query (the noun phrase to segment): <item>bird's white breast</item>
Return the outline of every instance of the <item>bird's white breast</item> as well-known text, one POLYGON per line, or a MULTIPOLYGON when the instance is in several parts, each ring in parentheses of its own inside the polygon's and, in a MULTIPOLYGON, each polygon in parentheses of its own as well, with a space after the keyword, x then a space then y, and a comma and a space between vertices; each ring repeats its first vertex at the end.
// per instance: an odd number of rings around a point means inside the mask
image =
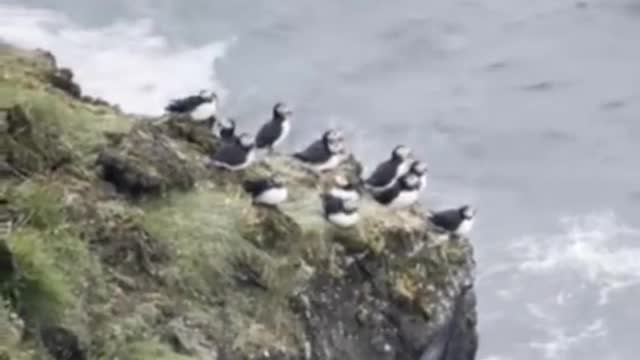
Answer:
POLYGON ((274 147, 280 144, 288 135, 290 131, 291 123, 290 125, 290 120, 287 119, 282 122, 282 127, 281 132, 277 139, 274 141, 273 146, 274 147))
POLYGON ((359 220, 359 215, 357 212, 349 213, 339 212, 334 214, 330 214, 328 217, 329 221, 334 224, 341 227, 349 227, 355 225, 359 220))
POLYGON ((424 174, 420 176, 420 183, 419 190, 422 191, 426 188, 427 184, 427 176, 428 175, 424 174))
POLYGON ((246 155, 245 160, 245 162, 241 165, 242 167, 241 168, 243 169, 249 166, 254 162, 255 158, 255 149, 252 148, 246 155))
POLYGON ((419 196, 419 190, 404 190, 399 192, 399 193, 387 207, 397 209, 401 208, 405 208, 414 204, 418 200, 419 196))
POLYGON ((331 196, 345 200, 350 200, 355 201, 359 200, 360 196, 358 192, 354 190, 346 190, 341 188, 335 187, 333 187, 329 192, 331 196))
POLYGON ((468 236, 473 226, 474 221, 473 217, 472 219, 464 219, 460 224, 456 230, 455 233, 460 236, 468 236))
POLYGON ((272 188, 265 191, 255 198, 256 202, 269 205, 275 205, 279 204, 283 202, 287 199, 288 195, 288 190, 284 187, 279 187, 277 188, 272 188))
POLYGON ((397 170, 396 173, 396 178, 400 177, 408 173, 410 169, 411 165, 411 162, 407 160, 405 160, 399 165, 397 170))
POLYGON ((221 132, 224 128, 223 127, 220 123, 220 121, 215 121, 211 129, 211 132, 213 136, 217 138, 221 138, 221 132))
POLYGON ((204 121, 215 115, 217 111, 217 103, 212 101, 213 102, 207 102, 200 105, 195 109, 191 113, 191 118, 195 121, 204 121))
POLYGON ((314 169, 318 171, 324 171, 333 169, 340 165, 342 158, 343 157, 338 154, 333 154, 329 159, 323 163, 313 165, 314 169))

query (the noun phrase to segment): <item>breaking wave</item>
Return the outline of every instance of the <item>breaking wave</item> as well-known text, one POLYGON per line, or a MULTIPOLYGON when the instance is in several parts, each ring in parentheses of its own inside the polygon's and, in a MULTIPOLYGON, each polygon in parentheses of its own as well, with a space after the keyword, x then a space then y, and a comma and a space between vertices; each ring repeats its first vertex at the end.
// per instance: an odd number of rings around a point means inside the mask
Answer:
POLYGON ((33 48, 38 47, 53 51, 60 65, 72 68, 79 82, 87 94, 100 97, 120 105, 125 111, 143 114, 159 114, 169 99, 206 88, 212 87, 224 95, 224 90, 215 77, 214 61, 224 56, 229 43, 215 42, 196 47, 182 47, 178 44, 170 44, 166 38, 154 32, 154 22, 148 19, 118 21, 104 27, 87 28, 80 26, 61 13, 55 11, 0 4, 0 40, 22 47, 33 48))

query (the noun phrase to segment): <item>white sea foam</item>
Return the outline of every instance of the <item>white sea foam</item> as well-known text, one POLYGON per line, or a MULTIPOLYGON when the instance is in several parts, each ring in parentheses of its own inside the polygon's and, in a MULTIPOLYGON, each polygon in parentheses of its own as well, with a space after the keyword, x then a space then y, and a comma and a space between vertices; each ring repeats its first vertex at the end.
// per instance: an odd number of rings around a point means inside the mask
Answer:
POLYGON ((154 32, 154 25, 151 20, 119 21, 105 27, 83 28, 62 14, 54 11, 0 4, 0 39, 18 46, 30 48, 40 47, 52 51, 61 65, 72 68, 79 83, 87 94, 101 97, 118 104, 126 111, 143 114, 159 114, 170 99, 211 87, 224 94, 222 87, 216 80, 213 66, 214 60, 224 56, 228 44, 217 42, 198 47, 182 48, 168 43, 167 39, 154 32))
MULTIPOLYGON (((640 238, 640 230, 628 226, 619 222, 612 212, 602 213, 576 217, 568 217, 561 220, 562 231, 558 233, 540 236, 528 236, 516 242, 512 249, 515 256, 520 257, 519 269, 525 272, 534 273, 556 273, 563 270, 572 272, 591 285, 597 286, 600 291, 600 305, 606 304, 611 293, 631 286, 636 286, 640 284, 640 246, 637 242, 640 238)), ((562 295, 566 299, 567 294, 562 295)))
POLYGON ((568 334, 567 331, 562 328, 550 329, 548 330, 549 338, 545 341, 531 341, 530 345, 532 348, 541 350, 545 359, 556 360, 567 359, 571 358, 566 355, 570 349, 577 344, 582 343, 586 340, 590 340, 604 336, 607 334, 603 319, 596 319, 581 331, 575 334, 568 334))

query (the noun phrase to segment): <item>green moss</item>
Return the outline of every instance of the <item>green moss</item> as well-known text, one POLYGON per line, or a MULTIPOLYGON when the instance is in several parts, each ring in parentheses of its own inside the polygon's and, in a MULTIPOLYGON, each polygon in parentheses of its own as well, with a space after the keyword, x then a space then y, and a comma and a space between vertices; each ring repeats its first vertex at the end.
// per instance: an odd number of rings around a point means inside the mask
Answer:
POLYGON ((73 227, 66 223, 62 203, 62 197, 53 189, 34 182, 26 182, 15 188, 11 196, 11 202, 17 204, 22 221, 8 239, 8 245, 14 256, 18 270, 18 275, 13 284, 7 287, 7 291, 12 299, 16 308, 20 313, 25 314, 34 322, 53 321, 60 318, 67 310, 75 308, 78 304, 76 294, 85 288, 88 276, 98 273, 101 267, 95 265, 86 245, 77 235, 73 227))
POLYGON ((239 220, 250 211, 250 204, 238 200, 240 194, 229 194, 199 190, 184 194, 177 193, 149 205, 145 209, 143 224, 151 235, 166 243, 173 250, 176 260, 170 270, 185 287, 197 292, 211 293, 217 286, 224 283, 223 275, 230 272, 228 259, 238 254, 248 251, 251 245, 241 237, 239 220))
POLYGON ((60 131, 62 143, 71 147, 74 153, 83 155, 90 154, 95 148, 106 144, 105 132, 114 133, 123 133, 128 131, 132 124, 131 120, 107 107, 82 103, 72 99, 58 90, 52 88, 43 80, 50 69, 46 68, 42 62, 33 57, 25 57, 23 52, 8 51, 0 49, 0 108, 5 108, 20 104, 30 116, 37 121, 35 127, 50 127, 60 131))
POLYGON ((31 226, 38 229, 45 230, 63 225, 65 221, 62 200, 62 194, 52 187, 48 187, 43 184, 33 181, 27 181, 12 189, 11 198, 11 202, 16 205, 23 216, 23 222, 27 222, 31 226))
POLYGON ((60 318, 64 310, 72 304, 74 300, 72 289, 63 271, 59 268, 46 245, 47 239, 44 233, 35 230, 21 229, 10 236, 10 246, 19 269, 19 277, 11 290, 15 299, 15 305, 19 312, 28 316, 37 322, 44 321, 53 321, 60 318))
POLYGON ((188 360, 193 358, 175 353, 168 346, 152 342, 141 342, 130 344, 119 353, 117 358, 124 360, 188 360))

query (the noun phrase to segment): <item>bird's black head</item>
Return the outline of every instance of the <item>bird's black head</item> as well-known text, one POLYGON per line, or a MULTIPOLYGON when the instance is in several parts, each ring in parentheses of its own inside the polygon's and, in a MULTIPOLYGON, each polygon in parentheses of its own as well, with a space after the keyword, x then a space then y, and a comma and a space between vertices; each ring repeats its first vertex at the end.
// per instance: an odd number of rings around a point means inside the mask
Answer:
POLYGON ((292 114, 293 113, 291 109, 284 103, 283 102, 279 102, 274 105, 273 110, 273 118, 277 120, 282 121, 289 118, 292 114))
POLYGON ((212 91, 205 90, 201 90, 199 94, 200 96, 209 102, 216 102, 218 101, 218 97, 216 92, 212 91))
POLYGON ((477 211, 475 209, 468 205, 465 205, 459 208, 459 210, 462 217, 462 218, 467 219, 472 219, 475 215, 477 211))
POLYGON ((404 145, 398 145, 393 149, 392 154, 392 159, 396 161, 404 161, 408 159, 412 156, 412 152, 410 148, 404 145))
POLYGON ((220 122, 219 134, 222 139, 227 140, 233 139, 235 135, 236 123, 234 119, 232 118, 228 118, 221 121, 220 122))
POLYGON ((416 161, 413 161, 410 168, 410 172, 411 172, 419 176, 421 176, 427 173, 428 169, 427 164, 419 160, 414 160, 416 161))
POLYGON ((400 178, 399 180, 400 186, 402 189, 409 190, 413 190, 419 187, 420 181, 419 177, 416 175, 412 173, 408 173, 400 178))
POLYGON ((343 140, 344 138, 342 132, 339 130, 332 129, 325 132, 322 137, 323 142, 327 151, 331 154, 337 154, 342 152, 345 150, 343 140))
POLYGON ((343 143, 339 141, 327 141, 329 142, 325 142, 326 151, 333 155, 344 153, 345 149, 343 143))
POLYGON ((237 144, 241 147, 246 150, 253 149, 251 148, 255 147, 255 142, 253 137, 247 133, 241 133, 237 138, 237 144))
POLYGON ((343 137, 342 133, 339 130, 333 129, 324 132, 322 138, 325 143, 341 141, 343 137))

